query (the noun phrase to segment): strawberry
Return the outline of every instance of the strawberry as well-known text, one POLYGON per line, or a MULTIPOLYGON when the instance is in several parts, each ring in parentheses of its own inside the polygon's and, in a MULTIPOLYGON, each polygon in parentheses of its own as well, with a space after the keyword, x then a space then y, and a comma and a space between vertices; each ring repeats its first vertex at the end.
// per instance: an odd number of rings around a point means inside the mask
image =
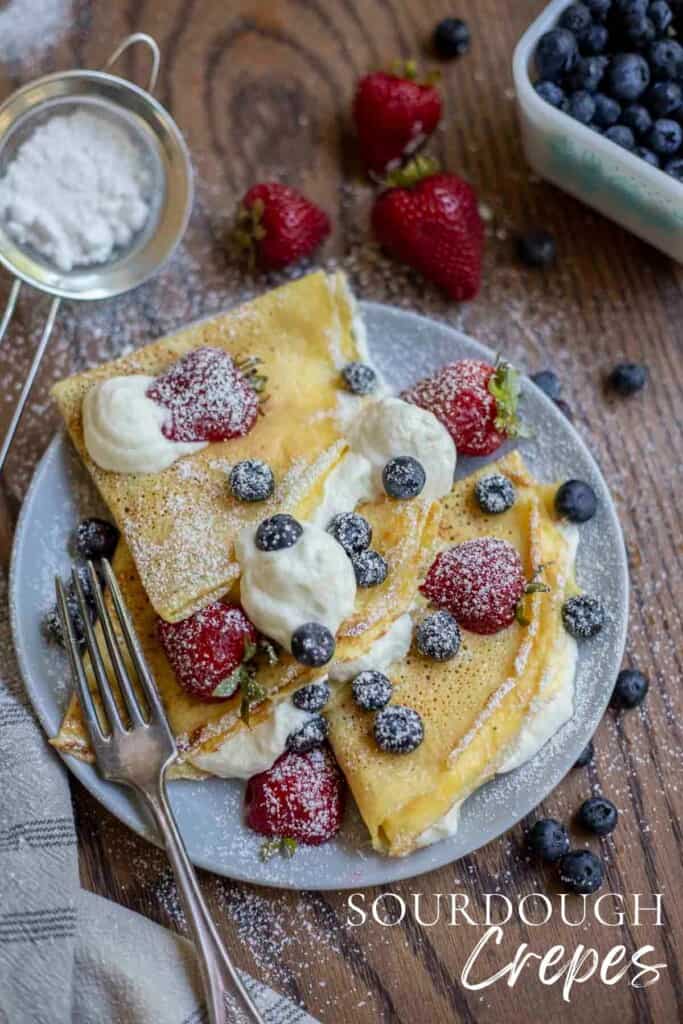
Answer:
POLYGON ((158 619, 159 638, 179 683, 187 693, 202 700, 225 699, 233 695, 238 688, 244 685, 249 673, 246 664, 256 652, 257 631, 240 606, 216 601, 187 618, 174 624, 158 619))
MULTIPOLYGON (((436 557, 420 590, 433 604, 450 612, 461 627, 475 633, 489 635, 507 627, 515 620, 518 606, 527 588, 522 565, 518 552, 509 542, 491 537, 484 537, 470 540, 445 550, 436 557)), ((532 582, 530 586, 539 590, 541 585, 532 582)))
POLYGON ((265 379, 257 375, 251 376, 253 368, 250 362, 244 373, 224 350, 206 347, 193 350, 180 359, 154 381, 147 390, 147 396, 170 410, 171 416, 163 428, 164 435, 171 440, 185 442, 218 441, 246 435, 253 426, 259 410, 259 399, 257 393, 265 379))
POLYGON ((424 379, 403 393, 402 398, 432 412, 451 434, 459 454, 467 456, 484 456, 492 453, 508 438, 523 436, 524 431, 516 416, 519 393, 519 374, 510 365, 502 361, 495 366, 485 362, 471 359, 465 359, 447 365, 432 376, 424 379))
POLYGON ((430 160, 418 157, 411 165, 391 176, 390 184, 395 186, 381 192, 375 201, 372 212, 372 225, 377 238, 390 254, 416 269, 439 286, 455 301, 474 299, 480 289, 484 228, 479 213, 476 193, 469 184, 454 174, 432 173, 436 165, 430 160))
POLYGON ((232 235, 233 245, 237 251, 246 254, 251 265, 257 262, 264 269, 280 269, 308 257, 330 233, 331 225, 327 214, 294 188, 278 183, 261 183, 251 187, 243 198, 238 208, 232 235))
POLYGON ((382 72, 371 73, 362 78, 358 84, 353 105, 353 114, 363 162, 368 171, 380 175, 400 165, 404 158, 414 153, 435 130, 440 120, 442 111, 441 97, 432 82, 420 83, 414 80, 416 71, 413 62, 406 62, 404 75, 382 72))
POLYGON ((343 816, 345 797, 343 778, 332 753, 327 747, 318 747, 304 754, 289 752, 281 756, 270 769, 251 778, 247 784, 245 799, 247 824, 255 831, 267 836, 285 838, 309 845, 319 845, 332 838, 339 830, 343 816))

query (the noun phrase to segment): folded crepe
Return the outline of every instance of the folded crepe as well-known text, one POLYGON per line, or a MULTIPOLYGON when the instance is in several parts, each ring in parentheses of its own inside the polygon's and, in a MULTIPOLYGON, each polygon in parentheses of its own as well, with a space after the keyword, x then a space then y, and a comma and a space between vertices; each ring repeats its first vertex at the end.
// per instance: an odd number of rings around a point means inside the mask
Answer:
POLYGON ((53 392, 71 438, 109 508, 133 556, 142 585, 155 611, 167 621, 176 621, 229 592, 240 573, 232 545, 240 530, 279 510, 305 519, 320 499, 325 478, 346 449, 338 409, 341 366, 362 356, 362 326, 344 275, 315 272, 219 317, 191 326, 117 360, 56 384, 53 392), (204 450, 184 457, 159 474, 124 474, 104 471, 93 462, 85 448, 81 413, 84 395, 96 383, 116 376, 161 373, 187 352, 206 346, 222 348, 234 357, 257 356, 263 361, 258 371, 267 376, 265 412, 246 436, 208 445, 204 450), (230 466, 245 458, 262 458, 272 467, 277 491, 268 502, 249 504, 234 499, 227 484, 230 466))
POLYGON ((408 854, 420 844, 420 836, 503 766, 505 759, 539 698, 545 701, 559 684, 572 641, 563 630, 560 611, 568 592, 573 591, 573 547, 554 518, 551 501, 555 488, 538 485, 516 452, 457 484, 443 503, 439 543, 443 548, 480 536, 493 536, 510 542, 519 552, 527 579, 544 565, 543 578, 551 592, 530 594, 524 599, 528 626, 516 623, 489 637, 462 630, 461 649, 452 661, 437 664, 414 651, 388 672, 394 686, 393 702, 410 705, 423 717, 425 741, 410 755, 393 755, 379 750, 372 735, 373 716, 357 708, 347 686, 336 691, 328 708, 330 742, 377 850, 395 856, 408 854), (473 498, 476 478, 493 472, 503 472, 514 484, 518 495, 513 507, 501 515, 483 515, 473 498))

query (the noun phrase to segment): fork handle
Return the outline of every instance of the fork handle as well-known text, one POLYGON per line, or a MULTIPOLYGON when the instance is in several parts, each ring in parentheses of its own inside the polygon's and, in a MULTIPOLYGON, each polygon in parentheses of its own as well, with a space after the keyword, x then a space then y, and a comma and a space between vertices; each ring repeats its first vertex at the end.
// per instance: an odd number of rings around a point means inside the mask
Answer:
POLYGON ((254 1005, 240 979, 218 934, 197 881, 196 874, 188 856, 167 797, 165 778, 163 772, 154 791, 140 790, 151 810, 162 837, 177 883, 186 916, 197 950, 211 1024, 229 1024, 246 1020, 252 1024, 265 1024, 262 1017, 254 1005))

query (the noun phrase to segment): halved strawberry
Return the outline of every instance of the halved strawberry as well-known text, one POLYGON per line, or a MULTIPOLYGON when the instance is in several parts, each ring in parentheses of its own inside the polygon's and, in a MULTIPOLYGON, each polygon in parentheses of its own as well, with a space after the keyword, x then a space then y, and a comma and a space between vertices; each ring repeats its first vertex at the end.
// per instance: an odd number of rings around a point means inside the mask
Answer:
MULTIPOLYGON (((216 348, 205 347, 193 350, 181 358, 155 380, 147 390, 147 396, 167 408, 171 414, 168 423, 163 428, 164 435, 171 440, 184 442, 221 441, 248 434, 258 416, 259 402, 257 391, 248 374, 242 372, 227 352, 216 348)), ((256 377, 257 385, 264 378, 256 377)))
POLYGON ((248 681, 249 674, 247 664, 257 651, 257 631, 240 606, 217 601, 179 622, 171 623, 158 619, 159 638, 179 683, 189 694, 203 700, 225 699, 231 696, 248 681))
POLYGON ((483 456, 493 453, 506 439, 524 435, 517 414, 519 392, 519 374, 508 363, 501 361, 495 366, 479 360, 464 359, 445 366, 434 375, 424 379, 403 393, 402 398, 432 412, 442 423, 452 436, 459 454, 467 456, 483 456))
POLYGON ((438 554, 419 590, 435 605, 449 611, 463 628, 479 634, 493 634, 510 625, 515 619, 518 606, 527 586, 520 557, 515 548, 506 541, 491 537, 471 539, 438 554))
POLYGON ((251 778, 247 784, 245 799, 247 825, 255 831, 269 837, 281 837, 308 845, 319 845, 329 840, 338 832, 342 822, 345 800, 344 780, 333 755, 328 747, 318 747, 305 754, 284 753, 270 769, 251 778))

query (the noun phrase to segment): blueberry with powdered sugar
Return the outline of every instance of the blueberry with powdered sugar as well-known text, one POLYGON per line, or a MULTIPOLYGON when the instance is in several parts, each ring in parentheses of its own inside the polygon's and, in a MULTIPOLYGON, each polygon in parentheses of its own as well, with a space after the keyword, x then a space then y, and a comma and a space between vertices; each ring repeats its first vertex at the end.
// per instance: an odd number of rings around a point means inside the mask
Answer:
POLYGON ((376 713, 373 731, 378 746, 387 753, 406 754, 416 750, 424 739, 424 726, 421 716, 413 709, 404 705, 389 705, 376 713))
POLYGON ((372 539, 372 528, 367 519, 355 512, 344 512, 334 516, 327 526, 327 530, 338 542, 350 557, 368 548, 372 539))
POLYGON ((384 489, 388 496, 397 499, 404 500, 417 497, 423 490, 426 482, 425 470, 419 461, 411 456, 398 456, 389 460, 384 467, 382 474, 382 478, 384 489))
POLYGON ((73 547, 76 554, 84 559, 97 560, 104 558, 111 559, 116 549, 120 534, 116 526, 100 518, 91 517, 82 520, 77 526, 73 536, 73 547))
POLYGON ((265 461, 258 459, 246 459, 235 464, 230 471, 229 482, 233 496, 243 502, 258 502, 266 500, 274 493, 274 477, 271 469, 265 461))
POLYGON ((371 549, 360 552, 352 557, 352 563, 358 587, 365 588, 379 585, 385 581, 388 574, 388 564, 381 554, 371 549))
POLYGON ((385 707, 390 701, 393 691, 392 682, 382 673, 375 670, 364 670, 356 676, 352 683, 352 693, 355 703, 362 709, 368 711, 376 711, 385 707))
POLYGON ((513 484, 505 475, 496 473, 483 477, 475 484, 475 495, 481 511, 491 514, 500 514, 511 508, 515 502, 516 494, 513 484))
POLYGON ((328 682, 324 680, 320 682, 314 682, 295 691, 292 697, 292 702, 298 709, 312 713, 320 711, 328 703, 331 694, 331 690, 328 682))
MULTIPOLYGON (((71 580, 65 588, 67 608, 73 628, 76 641, 79 646, 85 646, 85 629, 80 609, 80 604, 71 580)), ((65 639, 60 615, 57 606, 53 605, 43 618, 43 629, 47 637, 65 647, 65 639)), ((89 574, 85 567, 81 566, 77 570, 87 609, 90 622, 94 623, 96 615, 96 605, 89 574)))
POLYGON ((449 660, 457 654, 460 647, 461 639, 460 629, 455 619, 449 612, 442 610, 426 616, 419 624, 416 631, 416 645, 419 652, 424 656, 440 662, 449 660))
POLYGON ((321 623, 309 622, 297 628, 291 636, 291 653, 298 662, 309 667, 318 667, 329 662, 335 651, 335 640, 330 630, 321 623))
POLYGON ((317 714, 306 722, 297 730, 289 734, 286 741, 286 747, 288 751, 299 754, 304 754, 323 744, 327 738, 329 729, 327 720, 321 715, 317 714))
POLYGON ((580 640, 592 638, 599 634, 605 624, 606 614, 603 604, 599 599, 586 594, 570 597, 564 604, 562 610, 562 618, 565 629, 574 637, 580 640))
POLYGON ((370 366, 358 361, 354 361, 347 364, 343 369, 341 374, 346 388, 355 395, 364 396, 371 394, 376 390, 378 382, 377 375, 374 369, 370 366))
POLYGON ((262 521, 255 534, 255 545, 259 550, 267 552, 282 550, 293 546, 299 540, 303 533, 303 527, 295 518, 288 514, 279 513, 262 521))

